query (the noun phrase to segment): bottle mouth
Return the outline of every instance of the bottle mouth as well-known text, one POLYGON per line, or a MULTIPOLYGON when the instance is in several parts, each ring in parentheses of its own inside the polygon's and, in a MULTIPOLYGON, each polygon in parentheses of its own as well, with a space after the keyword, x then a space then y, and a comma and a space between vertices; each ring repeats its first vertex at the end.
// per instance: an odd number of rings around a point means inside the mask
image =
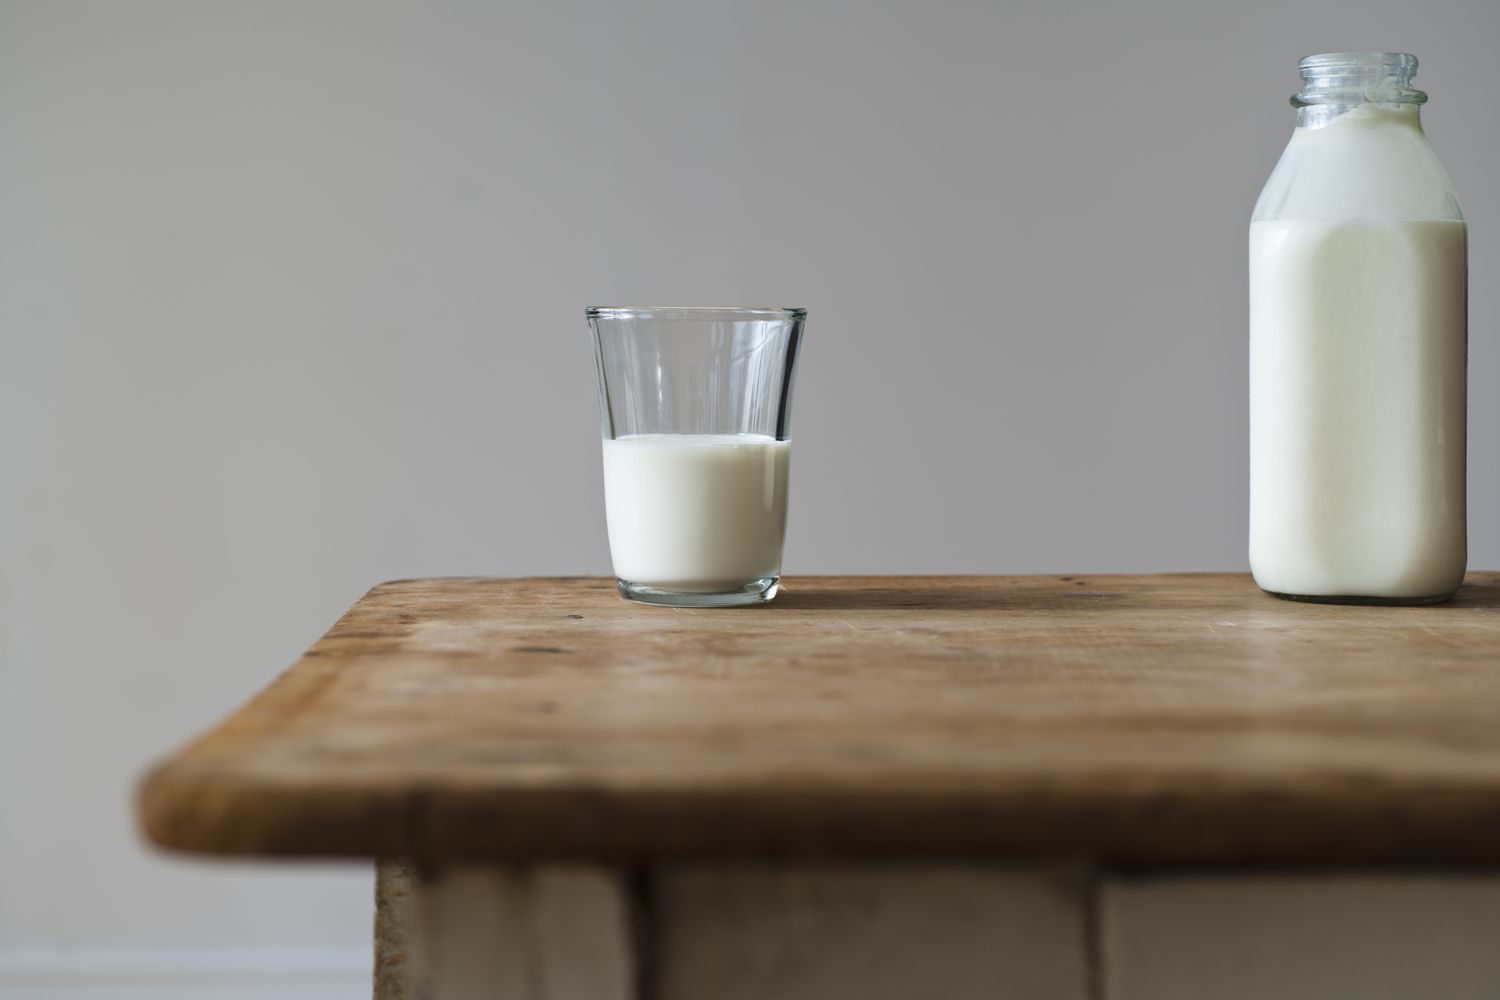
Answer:
POLYGON ((1299 72, 1303 80, 1302 90, 1290 100, 1294 107, 1335 104, 1347 105, 1369 103, 1419 105, 1426 102, 1427 94, 1413 87, 1411 82, 1418 69, 1418 58, 1408 53, 1391 52, 1349 53, 1312 54, 1299 61, 1299 72))
POLYGON ((720 322, 766 320, 803 320, 806 316, 806 309, 798 307, 682 306, 592 306, 585 310, 587 319, 620 320, 684 320, 720 322))

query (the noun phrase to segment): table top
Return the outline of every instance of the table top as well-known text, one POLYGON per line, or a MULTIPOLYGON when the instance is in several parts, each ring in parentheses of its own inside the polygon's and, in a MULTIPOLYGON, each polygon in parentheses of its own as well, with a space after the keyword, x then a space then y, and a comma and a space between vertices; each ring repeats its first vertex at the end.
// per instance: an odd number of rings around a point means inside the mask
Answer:
POLYGON ((375 587, 285 674, 225 722, 159 765, 140 787, 140 815, 151 839, 170 848, 229 855, 406 857, 422 862, 579 858, 622 861, 701 857, 954 855, 1077 856, 1121 866, 1312 864, 1497 864, 1500 855, 1500 572, 1473 573, 1452 603, 1418 609, 1285 602, 1259 592, 1245 575, 795 578, 772 605, 741 610, 684 610, 629 604, 600 578, 398 580, 375 587))

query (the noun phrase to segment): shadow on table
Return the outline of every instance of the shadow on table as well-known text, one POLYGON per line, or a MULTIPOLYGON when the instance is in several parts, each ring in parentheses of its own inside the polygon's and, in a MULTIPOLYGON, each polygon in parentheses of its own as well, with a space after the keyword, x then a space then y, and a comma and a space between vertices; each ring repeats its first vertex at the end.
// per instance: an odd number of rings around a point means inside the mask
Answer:
POLYGON ((1451 599, 1435 603, 1402 604, 1352 599, 1337 599, 1323 600, 1275 595, 1266 595, 1281 604, 1304 609, 1331 608, 1358 608, 1395 613, 1418 611, 1437 613, 1476 610, 1500 609, 1500 580, 1471 580, 1465 582, 1451 599))
POLYGON ((1051 584, 1018 586, 999 583, 978 582, 937 587, 841 588, 799 589, 793 581, 771 606, 789 610, 834 611, 864 610, 898 612, 902 610, 953 611, 1006 610, 1011 611, 1052 611, 1110 607, 1121 608, 1139 604, 1144 596, 1096 587, 1083 577, 1048 578, 1051 584))
MULTIPOLYGON (((1500 609, 1500 579, 1492 578, 1482 582, 1472 581, 1466 582, 1451 601, 1434 607, 1441 609, 1446 608, 1460 609, 1469 608, 1477 608, 1500 609)), ((1494 577, 1493 573, 1486 576, 1494 577)))
MULTIPOLYGON (((1083 576, 1035 577, 1025 585, 981 580, 940 586, 918 585, 919 577, 912 588, 831 588, 801 589, 794 580, 769 607, 791 610, 832 611, 868 610, 898 612, 902 610, 951 611, 1007 610, 1012 611, 1067 611, 1161 607, 1162 601, 1148 592, 1126 592, 1112 589, 1083 576)), ((1286 600, 1260 592, 1247 582, 1244 598, 1258 608, 1314 611, 1365 607, 1397 614, 1414 611, 1441 612, 1448 610, 1500 609, 1500 577, 1487 572, 1482 579, 1470 578, 1452 600, 1439 604, 1418 606, 1378 606, 1286 600)))

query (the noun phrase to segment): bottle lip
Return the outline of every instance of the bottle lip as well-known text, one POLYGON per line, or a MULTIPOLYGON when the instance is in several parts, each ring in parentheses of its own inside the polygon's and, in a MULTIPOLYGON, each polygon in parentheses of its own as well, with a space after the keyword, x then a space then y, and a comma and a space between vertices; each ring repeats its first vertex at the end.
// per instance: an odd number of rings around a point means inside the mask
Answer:
POLYGON ((778 320, 798 320, 806 318, 806 309, 798 307, 688 306, 649 306, 595 306, 586 308, 586 317, 590 319, 625 320, 650 319, 712 321, 778 320))
POLYGON ((1400 75, 1408 81, 1418 72, 1419 60, 1415 55, 1403 52, 1331 52, 1305 56, 1299 60, 1298 69, 1304 77, 1325 74, 1331 70, 1345 67, 1353 69, 1384 69, 1392 75, 1400 75))
POLYGON ((1428 94, 1411 86, 1419 64, 1416 55, 1400 52, 1333 52, 1305 56, 1297 64, 1303 81, 1301 91, 1291 98, 1291 104, 1298 108, 1319 105, 1354 105, 1371 103, 1403 105, 1420 105, 1426 102, 1428 94))

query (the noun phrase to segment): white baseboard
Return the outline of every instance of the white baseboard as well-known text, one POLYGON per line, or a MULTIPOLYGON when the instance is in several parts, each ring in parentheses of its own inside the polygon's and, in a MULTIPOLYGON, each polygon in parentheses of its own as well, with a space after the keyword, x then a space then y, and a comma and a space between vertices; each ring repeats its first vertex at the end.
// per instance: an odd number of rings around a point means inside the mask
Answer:
POLYGON ((106 951, 0 951, 0 1000, 304 1000, 370 1000, 372 953, 369 946, 355 949, 114 950, 106 951))

